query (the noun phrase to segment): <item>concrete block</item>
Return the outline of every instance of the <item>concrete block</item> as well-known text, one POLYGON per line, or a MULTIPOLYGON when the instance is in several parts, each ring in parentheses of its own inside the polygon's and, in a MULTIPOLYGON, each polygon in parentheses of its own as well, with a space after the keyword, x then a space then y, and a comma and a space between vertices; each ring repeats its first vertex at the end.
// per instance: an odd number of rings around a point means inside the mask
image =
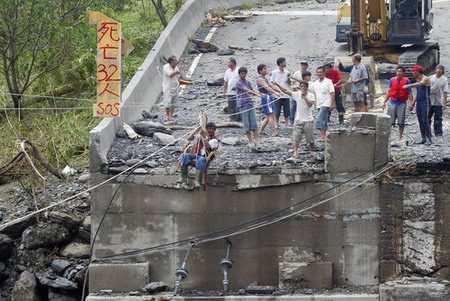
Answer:
POLYGON ((390 157, 390 136, 378 135, 377 133, 376 137, 375 150, 375 156, 374 161, 375 165, 379 165, 389 161, 390 157))
POLYGON ((302 288, 327 289, 331 289, 332 285, 332 262, 318 262, 314 263, 302 262, 280 262, 279 273, 279 288, 297 289, 302 288))
POLYGON ((375 245, 349 245, 345 246, 345 260, 344 275, 345 279, 349 285, 361 286, 368 285, 378 285, 379 265, 379 245, 373 244, 375 245))
POLYGON ((433 282, 431 283, 410 283, 412 284, 399 283, 388 285, 384 284, 379 286, 380 301, 412 301, 410 300, 419 301, 446 301, 450 299, 450 289, 446 285, 433 282))
POLYGON ((90 293, 97 293, 101 290, 111 290, 114 292, 120 292, 124 293, 134 291, 140 291, 144 286, 150 282, 149 271, 149 262, 143 263, 113 264, 91 264, 89 268, 89 289, 90 293))
POLYGON ((379 136, 390 136, 391 132, 391 120, 389 115, 385 114, 377 114, 376 123, 376 134, 379 136))
POLYGON ((375 113, 360 112, 356 113, 351 114, 350 124, 353 126, 362 127, 369 127, 376 128, 377 122, 377 118, 379 114, 375 113))
POLYGON ((369 129, 349 131, 340 129, 335 129, 328 132, 327 136, 325 156, 325 169, 331 173, 357 172, 367 170, 374 166, 374 162, 376 141, 375 130, 371 130, 369 129))
POLYGON ((345 245, 369 245, 378 244, 380 241, 380 213, 368 213, 366 214, 356 214, 344 219, 346 227, 343 229, 345 232, 345 245))

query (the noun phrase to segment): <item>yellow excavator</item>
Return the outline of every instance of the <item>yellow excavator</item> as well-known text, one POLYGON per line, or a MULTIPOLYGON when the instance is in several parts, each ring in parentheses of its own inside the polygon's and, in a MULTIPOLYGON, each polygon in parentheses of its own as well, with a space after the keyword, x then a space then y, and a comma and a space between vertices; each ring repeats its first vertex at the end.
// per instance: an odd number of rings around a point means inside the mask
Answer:
POLYGON ((429 42, 430 37, 433 26, 433 19, 432 0, 350 0, 339 2, 336 32, 336 41, 347 43, 349 53, 363 53, 372 57, 376 60, 402 65, 409 68, 415 65, 420 65, 430 72, 439 62, 439 44, 429 42))

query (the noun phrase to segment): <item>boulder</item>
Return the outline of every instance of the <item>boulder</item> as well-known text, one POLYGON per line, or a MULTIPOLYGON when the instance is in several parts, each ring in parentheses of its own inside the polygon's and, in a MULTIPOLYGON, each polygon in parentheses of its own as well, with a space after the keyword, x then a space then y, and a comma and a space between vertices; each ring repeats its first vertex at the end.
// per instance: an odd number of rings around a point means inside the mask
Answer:
POLYGON ((12 237, 19 237, 21 236, 23 231, 28 227, 35 224, 36 222, 36 217, 37 216, 34 215, 30 216, 25 216, 10 223, 8 221, 8 224, 4 226, 0 226, 0 234, 4 234, 8 235, 12 237))
POLYGON ((66 260, 56 259, 57 260, 53 260, 51 264, 51 267, 57 274, 61 275, 71 264, 70 262, 66 260))
POLYGON ((155 119, 158 118, 158 114, 154 113, 144 110, 142 112, 142 116, 145 118, 151 119, 155 119))
POLYGON ((0 234, 0 260, 8 259, 11 256, 13 248, 13 242, 9 236, 2 234, 0 234))
POLYGON ((78 284, 67 279, 63 277, 52 275, 48 273, 37 273, 35 274, 41 284, 47 286, 59 289, 71 290, 75 290, 78 288, 78 284))
POLYGON ((54 211, 49 214, 49 220, 55 223, 63 225, 66 227, 70 229, 74 229, 78 228, 82 221, 78 218, 76 217, 60 211, 54 211))
POLYGON ((83 223, 82 224, 85 229, 90 230, 91 228, 91 216, 90 215, 86 216, 83 220, 83 223))
POLYGON ((217 55, 222 56, 229 55, 233 55, 235 52, 235 50, 231 49, 220 49, 217 53, 217 55))
POLYGON ((175 137, 171 135, 166 134, 158 132, 156 133, 154 133, 153 138, 154 141, 159 144, 163 145, 167 145, 174 142, 175 141, 175 137))
POLYGON ((37 287, 37 282, 35 276, 31 272, 24 271, 20 276, 19 280, 15 283, 11 297, 11 301, 37 301, 41 300, 38 294, 37 287))
POLYGON ((6 269, 6 265, 5 263, 0 261, 0 283, 3 283, 1 282, 9 277, 8 271, 6 269))
POLYGON ((90 178, 90 174, 88 172, 87 174, 83 174, 78 177, 78 181, 82 183, 86 183, 89 182, 90 178))
POLYGON ((90 245, 88 244, 80 243, 72 242, 74 243, 70 243, 59 250, 60 255, 67 258, 88 258, 90 254, 90 245))
POLYGON ((208 80, 207 83, 208 86, 222 86, 224 85, 224 81, 223 74, 217 74, 213 76, 212 79, 208 80))
POLYGON ((226 145, 230 145, 232 146, 237 145, 244 144, 241 137, 226 137, 221 140, 222 144, 226 145))
POLYGON ((91 238, 91 234, 90 230, 86 230, 84 227, 80 227, 79 230, 78 234, 81 239, 86 242, 89 243, 91 238))
POLYGON ((139 134, 143 136, 145 136, 152 137, 155 132, 159 132, 169 134, 171 134, 171 130, 166 127, 160 123, 151 121, 143 120, 145 121, 140 121, 135 123, 132 125, 134 130, 139 134))
POLYGON ((168 287, 168 286, 166 283, 162 282, 151 282, 144 287, 143 290, 149 293, 154 293, 163 291, 167 291, 168 287))
POLYGON ((70 231, 62 225, 51 223, 53 224, 40 224, 36 226, 32 226, 26 229, 23 233, 22 238, 22 242, 24 246, 28 249, 34 249, 42 247, 53 247, 69 241, 71 237, 70 231))

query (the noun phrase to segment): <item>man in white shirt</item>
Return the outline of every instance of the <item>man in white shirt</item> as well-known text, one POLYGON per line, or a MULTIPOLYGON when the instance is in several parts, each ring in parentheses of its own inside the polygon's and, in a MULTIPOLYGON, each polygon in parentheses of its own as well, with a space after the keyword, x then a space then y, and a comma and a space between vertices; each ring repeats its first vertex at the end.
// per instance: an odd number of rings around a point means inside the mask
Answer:
POLYGON ((298 148, 303 135, 304 135, 307 143, 309 143, 310 152, 314 152, 314 143, 313 124, 314 118, 312 112, 314 101, 314 95, 308 92, 309 83, 303 80, 300 84, 300 91, 291 92, 280 87, 283 93, 285 93, 290 96, 296 101, 297 105, 297 110, 294 124, 293 137, 294 157, 298 157, 298 148))
POLYGON ((162 84, 163 96, 163 105, 166 111, 167 121, 173 121, 174 110, 178 103, 179 85, 180 70, 177 66, 179 62, 175 56, 170 56, 168 59, 168 63, 164 65, 163 70, 162 84))
POLYGON ((239 79, 238 69, 236 61, 234 58, 229 58, 227 65, 228 68, 224 76, 224 85, 223 98, 228 97, 228 114, 235 114, 230 116, 230 121, 242 122, 241 114, 236 114, 238 111, 236 104, 236 84, 239 79))
POLYGON ((328 128, 328 117, 330 112, 334 109, 335 101, 335 91, 333 83, 330 79, 325 78, 324 68, 321 66, 316 69, 316 73, 318 80, 314 81, 312 85, 309 87, 312 92, 314 92, 316 99, 318 112, 316 116, 316 128, 319 129, 320 133, 319 141, 325 141, 326 135, 326 131, 328 128))
MULTIPOLYGON (((290 78, 290 72, 286 68, 287 65, 286 60, 283 56, 277 59, 278 69, 273 70, 270 76, 270 80, 273 84, 277 84, 287 90, 288 90, 291 83, 290 78)), ((275 109, 276 127, 279 128, 279 119, 281 114, 281 110, 283 110, 285 121, 286 128, 289 128, 290 104, 290 97, 286 94, 279 98, 275 102, 275 109)))
POLYGON ((448 92, 448 82, 447 77, 443 76, 445 69, 443 65, 440 64, 436 66, 436 74, 430 77, 431 91, 431 98, 430 96, 431 104, 428 117, 431 129, 431 123, 434 114, 434 132, 437 137, 443 136, 442 123, 443 117, 443 111, 446 107, 448 92))
MULTIPOLYGON (((291 77, 291 79, 293 83, 297 82, 297 84, 300 84, 303 80, 303 75, 302 77, 303 72, 307 71, 309 64, 308 66, 308 61, 301 61, 300 64, 300 69, 295 72, 294 73, 291 77)), ((292 98, 291 97, 290 111, 290 115, 289 120, 293 125, 295 118, 297 105, 296 101, 292 98)))

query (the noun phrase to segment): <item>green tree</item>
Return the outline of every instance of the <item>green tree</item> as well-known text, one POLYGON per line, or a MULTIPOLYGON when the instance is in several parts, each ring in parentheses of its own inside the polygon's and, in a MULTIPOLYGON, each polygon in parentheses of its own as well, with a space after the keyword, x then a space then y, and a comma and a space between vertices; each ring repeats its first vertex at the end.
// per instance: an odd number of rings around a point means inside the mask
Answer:
POLYGON ((20 108, 22 96, 39 78, 56 69, 64 62, 72 39, 71 34, 74 28, 80 24, 86 17, 85 13, 87 8, 92 4, 93 0, 1 0, 0 5, 0 73, 3 75, 15 108, 20 108))

